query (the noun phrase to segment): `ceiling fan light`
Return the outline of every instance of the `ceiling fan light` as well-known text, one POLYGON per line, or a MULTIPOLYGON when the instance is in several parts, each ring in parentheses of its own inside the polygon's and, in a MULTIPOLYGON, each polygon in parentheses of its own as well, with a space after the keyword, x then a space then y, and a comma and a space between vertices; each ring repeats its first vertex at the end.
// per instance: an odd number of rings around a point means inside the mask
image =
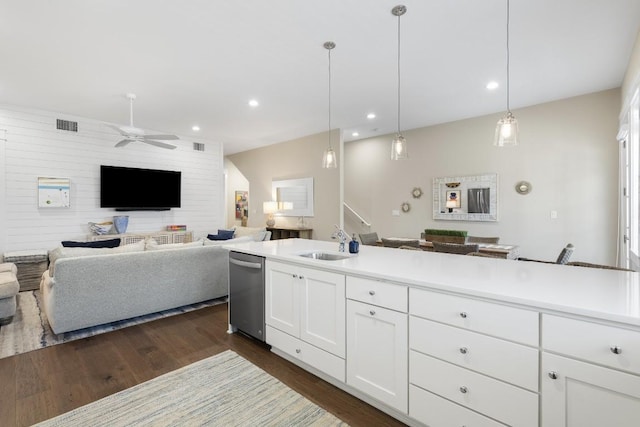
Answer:
POLYGON ((507 112, 505 116, 498 121, 496 128, 494 142, 494 146, 504 147, 505 146, 517 146, 519 135, 518 122, 511 112, 507 112))
POLYGON ((408 159, 408 149, 406 140, 401 134, 397 134, 395 138, 392 140, 391 149, 391 159, 395 160, 408 159))
POLYGON ((334 151, 330 146, 328 149, 324 151, 322 168, 337 168, 337 160, 336 155, 334 151))

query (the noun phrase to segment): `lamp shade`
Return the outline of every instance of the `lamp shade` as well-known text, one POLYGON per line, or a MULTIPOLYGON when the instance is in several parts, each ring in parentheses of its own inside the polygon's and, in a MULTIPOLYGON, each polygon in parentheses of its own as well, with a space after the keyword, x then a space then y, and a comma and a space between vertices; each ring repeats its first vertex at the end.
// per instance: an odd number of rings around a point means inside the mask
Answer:
POLYGON ((518 139, 519 135, 518 122, 511 112, 508 112, 503 118, 498 121, 495 133, 494 145, 499 147, 508 146, 514 146, 518 145, 518 139))
POLYGON ((391 151, 391 159, 396 160, 407 159, 408 157, 407 143, 405 139, 401 134, 397 134, 395 138, 392 140, 391 151))
POLYGON ((277 212, 278 210, 278 202, 274 201, 266 201, 268 202, 263 202, 263 212, 266 214, 272 214, 277 212))
POLYGON ((323 158, 323 162, 322 167, 325 168, 337 168, 337 160, 336 155, 334 151, 330 146, 324 153, 323 158))

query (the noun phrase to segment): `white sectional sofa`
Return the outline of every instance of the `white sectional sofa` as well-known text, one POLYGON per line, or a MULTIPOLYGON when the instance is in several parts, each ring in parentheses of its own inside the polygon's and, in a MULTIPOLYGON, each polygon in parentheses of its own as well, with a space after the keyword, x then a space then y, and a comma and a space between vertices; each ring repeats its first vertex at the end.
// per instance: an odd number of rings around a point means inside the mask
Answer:
MULTIPOLYGON (((72 256, 60 258, 55 261, 55 268, 45 271, 40 285, 43 298, 44 311, 55 334, 138 316, 221 297, 228 295, 228 251, 220 246, 204 246, 197 246, 105 254, 72 256)), ((90 249, 99 253, 103 250, 90 249)))

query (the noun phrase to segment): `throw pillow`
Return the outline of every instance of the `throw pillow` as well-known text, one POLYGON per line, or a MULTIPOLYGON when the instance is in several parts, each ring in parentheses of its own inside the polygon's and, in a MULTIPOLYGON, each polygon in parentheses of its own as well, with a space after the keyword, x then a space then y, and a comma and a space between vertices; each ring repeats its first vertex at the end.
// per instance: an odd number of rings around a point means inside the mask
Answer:
POLYGON ((234 236, 235 230, 228 230, 218 229, 218 233, 216 234, 208 234, 207 237, 210 240, 228 240, 233 238, 234 236))
POLYGON ((61 243, 63 247, 73 247, 96 248, 114 248, 120 246, 121 240, 120 238, 113 238, 115 239, 102 240, 85 242, 71 241, 62 241, 61 243))

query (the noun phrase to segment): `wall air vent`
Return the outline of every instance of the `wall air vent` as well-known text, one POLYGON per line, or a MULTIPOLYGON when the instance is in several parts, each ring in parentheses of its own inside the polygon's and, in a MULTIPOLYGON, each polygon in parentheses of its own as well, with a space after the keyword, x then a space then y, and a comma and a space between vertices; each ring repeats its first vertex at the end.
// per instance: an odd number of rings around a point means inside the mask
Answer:
POLYGON ((201 151, 204 152, 205 150, 205 146, 203 143, 199 143, 195 142, 193 144, 193 150, 197 151, 201 151))
POLYGON ((69 131, 74 132, 78 132, 78 122, 71 121, 59 119, 57 119, 56 122, 56 128, 59 130, 69 131))

